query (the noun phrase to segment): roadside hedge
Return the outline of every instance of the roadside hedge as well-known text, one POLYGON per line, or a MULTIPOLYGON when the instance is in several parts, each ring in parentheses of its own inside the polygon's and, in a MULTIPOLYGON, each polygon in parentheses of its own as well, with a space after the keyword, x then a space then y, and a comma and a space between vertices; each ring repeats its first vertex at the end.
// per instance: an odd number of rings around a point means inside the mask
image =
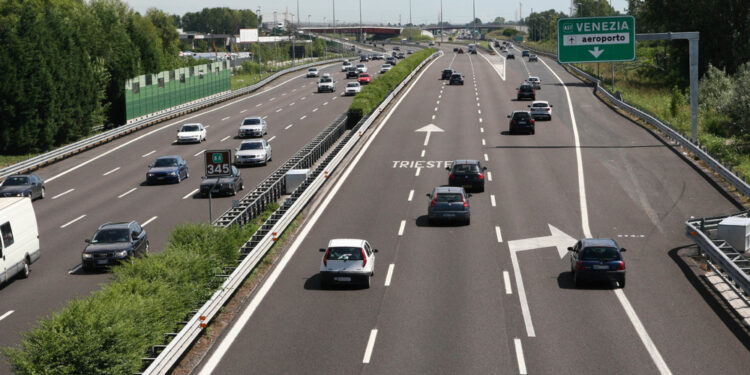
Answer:
MULTIPOLYGON (((118 374, 130 375, 141 370, 141 359, 152 345, 163 343, 165 333, 179 331, 181 327, 178 323, 210 297, 220 282, 213 276, 224 273, 223 267, 236 265, 239 247, 257 230, 257 225, 235 226, 228 229, 215 228, 207 224, 183 224, 175 228, 165 249, 160 253, 137 259, 112 268, 113 280, 88 297, 75 299, 60 311, 40 321, 37 327, 24 334, 20 347, 6 348, 5 352, 14 372, 18 374, 118 374)), ((270 207, 259 220, 264 221, 276 207, 270 207)))
POLYGON ((427 48, 416 52, 407 58, 397 64, 389 71, 373 80, 371 83, 363 87, 360 93, 356 95, 349 108, 348 113, 347 126, 351 128, 363 118, 373 111, 385 98, 394 89, 424 60, 436 51, 434 48, 427 48))

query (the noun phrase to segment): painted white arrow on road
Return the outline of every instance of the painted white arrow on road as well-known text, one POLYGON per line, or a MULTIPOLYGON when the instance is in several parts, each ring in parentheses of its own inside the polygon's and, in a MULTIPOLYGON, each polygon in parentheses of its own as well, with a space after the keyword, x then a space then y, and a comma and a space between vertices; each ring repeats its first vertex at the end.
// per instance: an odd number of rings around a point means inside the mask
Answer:
POLYGON ((509 247, 512 252, 537 249, 551 247, 556 247, 560 258, 563 258, 567 252, 567 247, 572 246, 576 241, 576 240, 562 231, 550 224, 548 224, 551 234, 548 236, 517 240, 513 240, 508 243, 509 247))
POLYGON ((433 124, 428 124, 428 125, 418 129, 414 131, 417 132, 426 132, 425 140, 424 142, 424 146, 427 146, 432 132, 444 132, 444 130, 440 128, 433 124))
POLYGON ((601 51, 597 45, 595 48, 594 46, 594 50, 589 50, 590 53, 596 58, 597 58, 604 52, 603 48, 601 51))
POLYGON ((548 224, 551 234, 550 236, 540 237, 509 241, 508 244, 517 288, 526 330, 529 337, 535 337, 535 333, 532 321, 520 270, 517 257, 517 252, 522 251, 552 247, 556 247, 561 259, 566 254, 568 246, 572 246, 576 240, 552 225, 548 224))

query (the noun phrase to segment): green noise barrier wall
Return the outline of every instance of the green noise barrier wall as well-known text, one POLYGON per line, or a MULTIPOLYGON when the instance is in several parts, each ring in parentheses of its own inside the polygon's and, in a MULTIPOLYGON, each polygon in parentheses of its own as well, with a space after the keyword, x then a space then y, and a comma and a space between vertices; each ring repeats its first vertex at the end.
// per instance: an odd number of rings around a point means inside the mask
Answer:
POLYGON ((231 89, 229 62, 224 61, 176 69, 153 74, 142 75, 126 81, 126 115, 129 120, 153 113, 226 91, 231 89))

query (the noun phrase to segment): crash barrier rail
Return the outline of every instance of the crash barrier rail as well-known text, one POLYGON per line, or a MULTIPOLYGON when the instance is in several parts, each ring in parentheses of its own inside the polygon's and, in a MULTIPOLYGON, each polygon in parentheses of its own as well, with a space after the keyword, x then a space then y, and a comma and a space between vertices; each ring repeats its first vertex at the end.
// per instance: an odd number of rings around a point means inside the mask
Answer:
POLYGON ((0 180, 10 175, 29 172, 108 142, 149 126, 187 114, 255 91, 274 80, 283 75, 312 67, 346 60, 346 58, 336 58, 296 66, 281 70, 253 85, 236 90, 210 96, 200 100, 150 114, 146 117, 73 143, 9 166, 0 170, 0 180))
POLYGON ((698 245, 702 252, 709 256, 710 261, 718 265, 721 272, 715 272, 728 284, 733 288, 739 297, 749 304, 748 296, 750 296, 750 262, 743 254, 745 249, 736 249, 726 241, 718 238, 718 225, 721 221, 730 216, 748 217, 750 211, 744 211, 733 215, 705 218, 696 218, 686 221, 686 225, 688 232, 698 245), (740 293, 737 288, 741 289, 745 293, 740 293))
MULTIPOLYGON (((610 92, 600 84, 600 80, 575 66, 568 64, 564 64, 565 67, 595 85, 595 92, 599 92, 607 99, 604 101, 640 119, 657 128, 668 137, 697 157, 716 173, 726 180, 731 186, 746 197, 750 197, 750 185, 741 177, 725 166, 716 158, 710 154, 698 143, 693 143, 688 137, 672 127, 666 122, 644 111, 630 105, 610 92)), ((710 261, 718 265, 723 270, 734 285, 738 285, 744 292, 745 296, 738 293, 747 302, 746 296, 750 296, 750 263, 744 255, 725 241, 712 239, 703 230, 714 231, 720 221, 728 216, 714 218, 692 219, 686 222, 688 231, 705 254, 709 257, 710 261)), ((557 55, 523 46, 535 53, 557 59, 557 55)), ((734 216, 748 217, 748 211, 746 211, 734 216)), ((719 273, 722 278, 726 277, 719 273)))
MULTIPOLYGON (((425 59, 396 87, 368 117, 362 119, 307 177, 269 218, 239 251, 239 265, 233 269, 226 269, 232 273, 228 275, 216 275, 226 279, 216 292, 188 319, 180 332, 165 334, 165 345, 153 345, 151 352, 156 358, 143 358, 143 363, 151 363, 142 374, 167 374, 190 348, 203 330, 227 302, 297 216, 336 169, 345 157, 358 142, 380 114, 401 91, 426 64, 443 53, 438 51, 425 59)), ((345 118, 336 121, 340 124, 346 122, 345 118)), ((240 212, 234 215, 241 216, 240 212)))

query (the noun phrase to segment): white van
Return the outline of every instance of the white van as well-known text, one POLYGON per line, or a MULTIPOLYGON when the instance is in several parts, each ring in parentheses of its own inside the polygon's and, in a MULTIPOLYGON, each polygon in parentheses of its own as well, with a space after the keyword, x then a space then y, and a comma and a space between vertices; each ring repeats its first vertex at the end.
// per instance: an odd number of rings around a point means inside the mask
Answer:
POLYGON ((17 274, 21 278, 28 277, 30 264, 39 259, 40 251, 37 223, 34 210, 30 199, 26 197, 14 197, 10 198, 0 198, 0 283, 6 282, 17 274))

